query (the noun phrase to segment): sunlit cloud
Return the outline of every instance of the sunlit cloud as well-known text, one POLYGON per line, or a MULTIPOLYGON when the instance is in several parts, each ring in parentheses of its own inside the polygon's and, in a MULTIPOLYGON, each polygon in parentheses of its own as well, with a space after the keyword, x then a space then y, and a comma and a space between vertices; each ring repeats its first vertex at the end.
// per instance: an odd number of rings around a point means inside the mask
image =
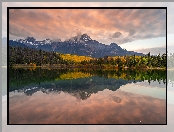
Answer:
POLYGON ((111 42, 115 42, 118 44, 124 44, 124 43, 142 39, 152 38, 159 37, 166 37, 166 9, 10 9, 9 16, 9 31, 10 39, 22 38, 26 38, 28 36, 32 36, 39 40, 42 40, 46 38, 55 39, 60 38, 58 39, 64 40, 73 36, 75 36, 80 34, 87 33, 91 38, 99 41, 106 44, 110 44, 111 42))

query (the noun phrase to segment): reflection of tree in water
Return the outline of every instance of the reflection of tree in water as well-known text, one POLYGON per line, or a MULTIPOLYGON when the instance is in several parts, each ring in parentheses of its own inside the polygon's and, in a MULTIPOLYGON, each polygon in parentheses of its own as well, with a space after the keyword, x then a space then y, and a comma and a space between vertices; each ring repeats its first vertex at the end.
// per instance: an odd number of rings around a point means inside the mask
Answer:
POLYGON ((123 71, 119 70, 88 70, 82 69, 84 70, 75 69, 77 70, 69 69, 60 70, 52 69, 53 70, 45 69, 40 69, 38 68, 33 71, 31 71, 27 69, 11 69, 9 70, 10 74, 10 79, 9 77, 10 84, 9 91, 23 92, 27 95, 33 95, 31 94, 38 92, 36 91, 41 91, 44 93, 48 94, 52 92, 61 93, 61 92, 65 92, 83 100, 87 99, 88 98, 93 94, 97 93, 98 91, 102 91, 106 88, 110 90, 115 91, 121 87, 123 85, 125 85, 129 83, 133 83, 140 82, 146 80, 150 83, 152 82, 150 81, 156 81, 160 82, 162 80, 165 85, 166 81, 166 71, 154 70, 145 71, 127 70, 123 71))

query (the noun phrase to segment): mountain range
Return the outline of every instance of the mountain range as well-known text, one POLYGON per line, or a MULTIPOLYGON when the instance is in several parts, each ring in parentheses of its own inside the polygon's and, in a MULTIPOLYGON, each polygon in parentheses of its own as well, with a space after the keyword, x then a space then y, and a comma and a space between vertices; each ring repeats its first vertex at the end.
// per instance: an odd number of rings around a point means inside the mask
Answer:
POLYGON ((86 34, 81 34, 83 35, 73 37, 64 41, 59 40, 61 39, 54 40, 46 39, 42 41, 35 41, 37 40, 33 37, 27 37, 26 39, 10 40, 9 41, 9 46, 16 47, 25 47, 37 49, 39 50, 39 49, 47 51, 54 51, 59 53, 70 54, 74 54, 82 56, 90 56, 96 58, 107 56, 116 56, 133 55, 137 55, 141 56, 145 54, 141 53, 139 53, 132 51, 127 51, 127 50, 122 48, 115 43, 111 43, 110 45, 103 44, 95 40, 91 39, 91 37, 86 34))

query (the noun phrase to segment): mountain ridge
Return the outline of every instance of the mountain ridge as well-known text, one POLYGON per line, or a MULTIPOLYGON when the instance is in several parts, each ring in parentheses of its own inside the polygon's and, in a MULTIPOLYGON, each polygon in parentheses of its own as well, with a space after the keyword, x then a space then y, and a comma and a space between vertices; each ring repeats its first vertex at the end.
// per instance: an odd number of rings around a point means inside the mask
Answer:
POLYGON ((140 53, 132 51, 127 51, 126 49, 122 49, 119 45, 115 43, 110 43, 112 44, 108 45, 101 43, 96 40, 91 39, 91 37, 86 34, 81 34, 83 35, 75 36, 73 37, 64 41, 61 41, 61 39, 54 40, 48 39, 46 39, 42 41, 35 41, 37 40, 33 37, 29 37, 29 36, 25 39, 9 40, 9 46, 16 47, 25 47, 44 50, 47 51, 53 51, 66 54, 74 54, 82 56, 89 56, 94 58, 98 58, 106 56, 116 56, 133 55, 137 55, 141 56, 145 54, 141 53, 140 53))

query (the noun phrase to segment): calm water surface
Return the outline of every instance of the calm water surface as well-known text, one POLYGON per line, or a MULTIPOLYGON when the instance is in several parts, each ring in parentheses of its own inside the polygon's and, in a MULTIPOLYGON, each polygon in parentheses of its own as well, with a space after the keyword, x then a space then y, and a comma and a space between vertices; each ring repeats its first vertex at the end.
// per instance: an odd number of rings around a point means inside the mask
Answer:
POLYGON ((50 69, 9 69, 9 123, 12 124, 166 124, 166 71, 150 70, 152 71, 134 71, 126 70, 128 71, 105 70, 92 70, 66 69, 62 70, 50 69))

